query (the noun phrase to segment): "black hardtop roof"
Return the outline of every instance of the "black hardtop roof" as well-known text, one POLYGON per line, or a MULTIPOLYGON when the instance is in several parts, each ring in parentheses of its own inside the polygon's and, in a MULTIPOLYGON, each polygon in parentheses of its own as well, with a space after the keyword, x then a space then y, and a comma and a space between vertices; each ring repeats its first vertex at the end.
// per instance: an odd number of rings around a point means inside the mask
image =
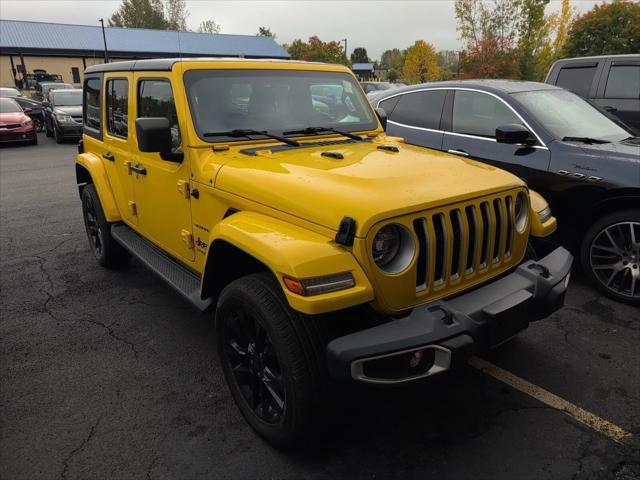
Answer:
POLYGON ((322 62, 305 62, 293 60, 275 59, 265 59, 261 58, 257 59, 249 58, 227 57, 185 57, 181 58, 167 58, 121 61, 96 65, 89 67, 85 70, 85 74, 118 71, 170 71, 175 64, 179 62, 190 62, 197 61, 208 62, 241 61, 267 63, 271 62, 297 64, 302 63, 309 63, 322 64, 322 62))

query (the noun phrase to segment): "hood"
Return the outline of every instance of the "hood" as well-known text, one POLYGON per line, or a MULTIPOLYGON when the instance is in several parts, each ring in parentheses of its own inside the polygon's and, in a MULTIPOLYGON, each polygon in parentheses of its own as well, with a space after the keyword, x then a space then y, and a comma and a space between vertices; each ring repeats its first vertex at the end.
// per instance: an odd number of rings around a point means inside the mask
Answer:
POLYGON ((78 105, 80 106, 65 106, 55 107, 54 111, 57 113, 69 115, 74 116, 81 116, 82 114, 82 105, 78 105))
POLYGON ((0 125, 5 124, 18 124, 31 119, 27 115, 22 112, 10 112, 6 113, 0 113, 0 125))
POLYGON ((378 221, 524 185, 520 179, 500 169, 471 160, 432 150, 398 143, 399 152, 389 152, 378 149, 379 142, 363 142, 304 148, 295 148, 274 152, 262 149, 257 156, 249 156, 236 151, 228 151, 228 158, 218 173, 215 184, 217 188, 274 208, 337 231, 341 218, 348 216, 356 220, 357 236, 362 237, 378 221), (321 154, 327 151, 342 153, 343 159, 329 158, 321 154))
POLYGON ((636 161, 640 162, 640 140, 636 139, 632 140, 613 142, 601 144, 581 144, 571 143, 572 145, 577 146, 586 154, 614 159, 620 158, 636 160, 636 161))

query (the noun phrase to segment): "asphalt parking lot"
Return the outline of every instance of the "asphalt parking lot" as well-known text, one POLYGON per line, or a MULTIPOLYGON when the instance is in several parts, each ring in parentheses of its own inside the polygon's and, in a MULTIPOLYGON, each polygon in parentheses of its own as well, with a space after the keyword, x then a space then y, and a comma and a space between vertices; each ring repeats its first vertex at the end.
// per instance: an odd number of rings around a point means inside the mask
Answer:
POLYGON ((199 315, 136 261, 125 271, 110 271, 98 267, 88 248, 74 176, 75 143, 58 145, 41 134, 39 146, 0 146, 0 479, 198 479, 202 478, 329 479, 640 479, 640 386, 640 315, 636 309, 603 298, 575 274, 565 308, 544 322, 536 323, 513 341, 483 359, 615 426, 629 435, 622 442, 535 398, 473 367, 413 387, 390 390, 355 389, 344 400, 331 433, 291 453, 274 450, 254 434, 235 407, 216 362, 211 317, 199 315))

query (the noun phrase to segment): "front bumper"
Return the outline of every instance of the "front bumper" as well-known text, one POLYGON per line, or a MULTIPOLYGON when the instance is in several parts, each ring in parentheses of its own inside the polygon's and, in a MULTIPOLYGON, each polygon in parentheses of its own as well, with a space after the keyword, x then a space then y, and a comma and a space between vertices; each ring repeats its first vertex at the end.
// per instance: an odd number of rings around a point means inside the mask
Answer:
POLYGON ((78 137, 82 136, 83 130, 82 125, 74 124, 64 124, 58 123, 58 129, 59 133, 66 137, 78 137))
POLYGON ((331 377, 340 380, 352 379, 367 383, 390 384, 408 382, 436 374, 465 363, 474 352, 499 345, 528 327, 530 322, 543 319, 563 306, 573 258, 566 249, 559 247, 541 260, 524 262, 512 273, 470 292, 445 301, 438 301, 415 309, 406 317, 335 339, 327 346, 327 359, 331 377))
POLYGON ((32 141, 37 138, 36 135, 36 130, 31 124, 30 126, 22 127, 14 129, 8 130, 4 130, 0 132, 0 143, 4 143, 26 141, 32 141))

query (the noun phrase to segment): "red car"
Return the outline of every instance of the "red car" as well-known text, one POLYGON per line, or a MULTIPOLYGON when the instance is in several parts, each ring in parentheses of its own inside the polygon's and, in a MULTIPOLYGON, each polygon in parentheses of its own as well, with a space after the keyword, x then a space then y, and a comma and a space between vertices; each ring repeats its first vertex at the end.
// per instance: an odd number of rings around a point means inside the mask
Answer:
POLYGON ((19 106, 17 102, 9 98, 0 98, 0 143, 9 142, 27 142, 30 144, 37 144, 37 138, 36 129, 31 119, 27 114, 29 109, 24 110, 19 106))

